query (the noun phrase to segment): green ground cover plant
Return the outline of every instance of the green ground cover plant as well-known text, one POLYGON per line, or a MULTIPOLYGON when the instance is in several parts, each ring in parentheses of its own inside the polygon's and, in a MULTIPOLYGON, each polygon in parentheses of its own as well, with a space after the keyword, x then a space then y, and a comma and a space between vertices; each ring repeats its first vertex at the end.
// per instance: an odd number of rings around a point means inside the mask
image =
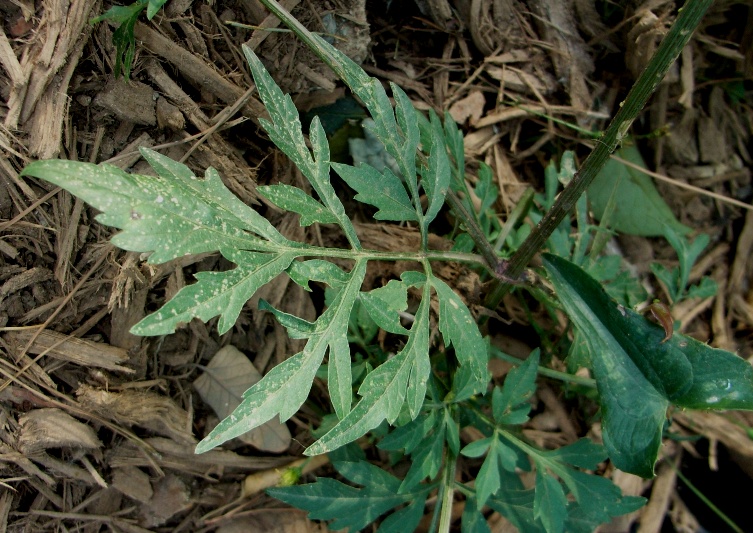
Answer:
MULTIPOLYGON (((753 369, 743 359, 657 325, 632 308, 641 298, 639 285, 622 271, 619 260, 600 255, 609 220, 609 200, 599 227, 589 223, 584 191, 601 167, 589 158, 577 173, 572 153, 547 168, 547 191, 525 207, 537 227, 503 225, 490 209, 496 195, 488 168, 482 167, 473 192, 481 204, 470 203, 461 133, 449 117, 418 113, 401 87, 390 85, 394 107, 383 85, 318 36, 310 34, 274 2, 264 2, 327 62, 362 102, 373 120, 371 131, 395 161, 398 172, 331 162, 327 137, 317 117, 305 137, 293 100, 282 93, 251 49, 243 49, 270 120, 260 120, 273 143, 294 162, 311 185, 314 196, 290 185, 268 185, 257 190, 273 204, 299 215, 301 225, 328 224, 338 227, 349 247, 320 247, 287 239, 262 215, 233 196, 212 168, 200 179, 185 166, 144 147, 140 152, 158 176, 133 175, 111 166, 57 160, 33 162, 22 172, 61 186, 99 210, 98 221, 121 230, 111 241, 127 251, 150 252, 147 261, 155 265, 189 254, 217 252, 237 266, 225 272, 202 272, 164 306, 134 326, 132 333, 151 336, 167 335, 191 320, 216 320, 220 335, 232 328, 243 307, 259 288, 284 274, 308 291, 312 282, 327 286, 325 309, 313 323, 260 302, 259 309, 273 314, 293 338, 306 340, 304 349, 276 367, 245 393, 242 404, 199 443, 197 453, 205 452, 270 420, 289 420, 306 401, 316 375, 326 380, 332 412, 315 431, 316 441, 304 452, 308 455, 328 453, 337 472, 351 484, 325 477, 308 484, 270 489, 269 494, 309 512, 312 518, 332 521, 332 529, 360 530, 382 517, 379 531, 412 531, 424 515, 427 497, 437 496, 430 530, 449 531, 453 500, 464 497, 463 531, 488 531, 483 510, 493 508, 523 531, 584 532, 643 505, 644 498, 623 495, 611 481, 595 473, 607 458, 622 471, 653 477, 669 407, 692 409, 753 409, 753 369), (552 313, 564 312, 573 324, 573 341, 560 354, 591 370, 592 380, 546 369, 541 349, 536 349, 497 385, 488 372, 489 356, 505 356, 490 348, 465 302, 435 271, 436 262, 463 262, 496 284, 486 303, 492 308, 513 285, 539 301, 552 313), (539 375, 596 389, 604 444, 582 439, 557 449, 542 450, 523 437, 522 424, 527 423, 539 375), (375 208, 374 219, 413 225, 421 236, 418 250, 383 252, 365 249, 338 193, 336 176, 357 192, 353 200, 375 208), (448 207, 462 223, 452 251, 432 250, 429 245, 430 224, 448 207), (410 261, 420 266, 378 288, 362 290, 369 262, 410 261), (407 457, 410 466, 402 480, 368 462, 357 441, 367 435, 395 461, 407 457), (477 459, 479 466, 473 484, 456 481, 456 468, 462 458, 477 459), (374 340, 380 330, 402 340, 396 353, 384 353, 374 340), (533 277, 520 277, 533 254, 543 251, 543 267, 533 277), (471 425, 485 437, 462 443, 460 431, 471 425), (534 471, 535 487, 526 489, 518 473, 534 471), (573 234, 568 216, 574 210, 578 232, 573 234)), ((708 283, 687 287, 690 268, 708 242, 701 236, 692 241, 671 230, 666 235, 682 260, 675 271, 653 267, 674 302, 692 295, 708 295, 713 289, 708 283)), ((594 151, 602 162, 626 136, 632 118, 617 118, 594 151)), ((680 14, 678 32, 687 41, 689 31, 684 18, 703 15, 697 6, 680 14)), ((636 114, 644 104, 624 104, 636 114)))

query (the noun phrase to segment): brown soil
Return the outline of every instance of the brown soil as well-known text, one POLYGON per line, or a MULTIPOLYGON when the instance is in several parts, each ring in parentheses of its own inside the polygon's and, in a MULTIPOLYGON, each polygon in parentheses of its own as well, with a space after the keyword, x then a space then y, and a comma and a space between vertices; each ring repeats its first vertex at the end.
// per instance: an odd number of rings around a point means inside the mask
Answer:
MULTIPOLYGON (((253 48, 303 112, 335 102, 345 94, 341 84, 291 34, 263 31, 277 24, 256 0, 213 3, 170 0, 150 23, 143 16, 135 28, 136 50, 129 82, 114 77, 113 27, 87 21, 111 6, 97 1, 0 0, 5 23, 0 38, 0 503, 0 531, 326 531, 263 493, 288 465, 296 464, 321 418, 318 409, 306 407, 285 425, 269 424, 263 431, 197 457, 192 448, 218 420, 197 379, 221 348, 233 345, 253 370, 263 373, 299 349, 280 326, 255 308, 259 297, 311 320, 322 305, 320 290, 310 294, 280 279, 255 295, 230 333, 218 337, 215 325, 195 322, 164 338, 139 338, 128 329, 190 282, 194 272, 228 267, 216 256, 191 257, 156 267, 108 243, 113 231, 96 223, 92 208, 61 189, 17 174, 32 159, 55 158, 110 163, 137 173, 151 173, 135 149, 145 145, 188 164, 199 176, 211 165, 240 199, 259 208, 288 236, 320 243, 334 238, 260 202, 254 188, 269 183, 304 184, 300 175, 270 144, 257 122, 263 112, 239 47, 244 42, 253 48), (229 20, 251 25, 252 29, 224 24, 229 20)), ((470 180, 482 160, 492 167, 501 194, 495 207, 504 220, 528 186, 543 189, 543 167, 568 148, 584 158, 590 148, 568 124, 591 130, 602 130, 671 23, 677 6, 665 0, 633 1, 624 9, 609 2, 395 0, 391 2, 344 0, 289 0, 281 2, 312 30, 339 34, 338 45, 373 75, 402 86, 420 109, 448 110, 465 131, 470 180)), ((694 281, 707 274, 720 285, 715 298, 685 301, 672 311, 685 333, 749 359, 753 354, 753 225, 751 167, 753 52, 753 8, 744 2, 718 1, 633 129, 662 194, 682 222, 712 237, 693 274, 694 281)), ((608 468, 604 472, 627 493, 649 496, 650 505, 605 527, 601 531, 699 530, 705 508, 695 501, 672 469, 686 457, 698 458, 687 474, 718 470, 722 477, 701 487, 708 496, 743 524, 748 509, 720 494, 730 478, 740 471, 749 495, 753 470, 753 443, 746 432, 753 418, 743 413, 676 412, 669 431, 691 439, 665 442, 656 480, 642 480, 608 468)), ((559 446, 585 434, 599 435, 551 383, 536 393, 536 415, 525 431, 541 447, 559 446)), ((513 297, 496 311, 513 325, 490 328, 496 344, 512 355, 526 356, 533 347, 525 312, 513 297)), ((659 298, 666 297, 647 274, 652 259, 671 266, 677 258, 664 240, 631 237, 618 244, 659 298)), ((409 245, 416 236, 399 228, 372 225, 365 216, 359 229, 372 247, 409 245)), ((474 274, 452 268, 445 273, 471 302, 479 296, 474 274)), ((326 458, 306 463, 305 472, 330 473, 326 458)), ((494 531, 510 531, 503 518, 493 512, 488 518, 494 531)), ((317 405, 325 405, 323 388, 315 384, 311 395, 317 405)), ((370 273, 370 283, 394 274, 386 270, 370 273)), ((503 379, 507 366, 493 367, 495 379, 503 379)), ((386 459, 372 449, 374 461, 386 459)))

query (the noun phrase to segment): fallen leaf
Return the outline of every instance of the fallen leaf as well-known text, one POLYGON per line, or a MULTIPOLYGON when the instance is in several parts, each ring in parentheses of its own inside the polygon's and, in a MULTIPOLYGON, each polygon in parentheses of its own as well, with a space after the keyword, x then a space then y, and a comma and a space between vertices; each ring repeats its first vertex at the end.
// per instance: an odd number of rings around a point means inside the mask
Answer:
POLYGON ((449 113, 458 124, 464 124, 469 118, 471 123, 474 123, 482 116, 485 104, 485 99, 481 91, 471 91, 469 95, 453 104, 449 109, 449 113))

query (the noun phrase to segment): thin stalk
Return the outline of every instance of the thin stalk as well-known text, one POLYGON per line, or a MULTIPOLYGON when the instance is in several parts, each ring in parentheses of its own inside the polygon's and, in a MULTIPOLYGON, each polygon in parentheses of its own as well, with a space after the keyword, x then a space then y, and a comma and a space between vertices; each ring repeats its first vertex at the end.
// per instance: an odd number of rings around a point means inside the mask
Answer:
POLYGON ((447 461, 442 478, 442 484, 441 499, 439 503, 441 508, 439 522, 438 533, 449 533, 452 520, 452 511, 454 495, 456 468, 457 463, 456 458, 451 451, 447 450, 447 461))
MULTIPOLYGON (((601 138, 569 185, 565 188, 551 208, 502 271, 503 277, 515 280, 521 275, 526 267, 560 223, 571 211, 577 201, 600 171, 612 153, 627 135, 631 125, 679 55, 686 44, 713 0, 688 0, 679 11, 677 18, 653 56, 650 62, 631 89, 625 100, 620 104, 620 108, 601 138)), ((487 297, 485 304, 488 308, 496 308, 504 295, 510 290, 512 284, 500 280, 487 297)))

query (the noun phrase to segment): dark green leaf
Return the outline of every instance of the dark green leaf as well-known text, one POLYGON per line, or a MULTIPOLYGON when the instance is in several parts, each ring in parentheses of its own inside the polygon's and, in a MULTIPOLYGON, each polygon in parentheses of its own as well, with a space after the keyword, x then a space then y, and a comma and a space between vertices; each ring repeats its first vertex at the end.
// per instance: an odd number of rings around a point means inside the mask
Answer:
POLYGON ((610 456, 620 469, 651 478, 661 439, 661 433, 669 400, 682 407, 713 409, 753 409, 753 369, 748 363, 731 353, 717 350, 678 333, 664 343, 665 331, 633 311, 620 306, 610 299, 596 281, 578 267, 560 258, 547 254, 543 260, 563 305, 588 344, 603 411, 603 439, 610 456))
POLYGON ((522 404, 527 402, 536 389, 536 379, 538 371, 539 355, 539 350, 535 349, 531 354, 522 364, 509 372, 502 387, 494 389, 492 398, 493 414, 496 421, 503 424, 521 424, 527 420, 527 414, 530 410, 530 405, 525 405, 523 410, 517 410, 522 404))
POLYGON ((543 456, 577 467, 589 470, 595 470, 599 463, 607 459, 607 454, 603 447, 586 438, 583 438, 571 444, 556 449, 540 452, 543 456))
POLYGON ((421 442, 424 438, 437 424, 437 411, 432 411, 427 414, 422 414, 412 421, 404 425, 394 429, 378 443, 378 447, 383 450, 394 451, 403 450, 407 454, 412 452, 421 442))
POLYGON ((539 470, 536 475, 535 486, 534 511, 534 518, 538 519, 544 526, 548 533, 561 533, 564 529, 564 525, 567 514, 566 506, 567 500, 561 485, 558 480, 544 471, 539 470))
POLYGON ((502 489, 494 497, 489 499, 487 503, 489 507, 498 512, 514 525, 519 531, 527 533, 544 533, 545 531, 541 524, 533 517, 534 493, 534 489, 524 490, 512 490, 502 489))
POLYGON ((423 480, 427 478, 432 479, 437 475, 441 466, 444 448, 444 435, 442 431, 436 431, 426 437, 416 451, 411 457, 411 465, 402 483, 398 492, 403 493, 410 491, 423 480))

